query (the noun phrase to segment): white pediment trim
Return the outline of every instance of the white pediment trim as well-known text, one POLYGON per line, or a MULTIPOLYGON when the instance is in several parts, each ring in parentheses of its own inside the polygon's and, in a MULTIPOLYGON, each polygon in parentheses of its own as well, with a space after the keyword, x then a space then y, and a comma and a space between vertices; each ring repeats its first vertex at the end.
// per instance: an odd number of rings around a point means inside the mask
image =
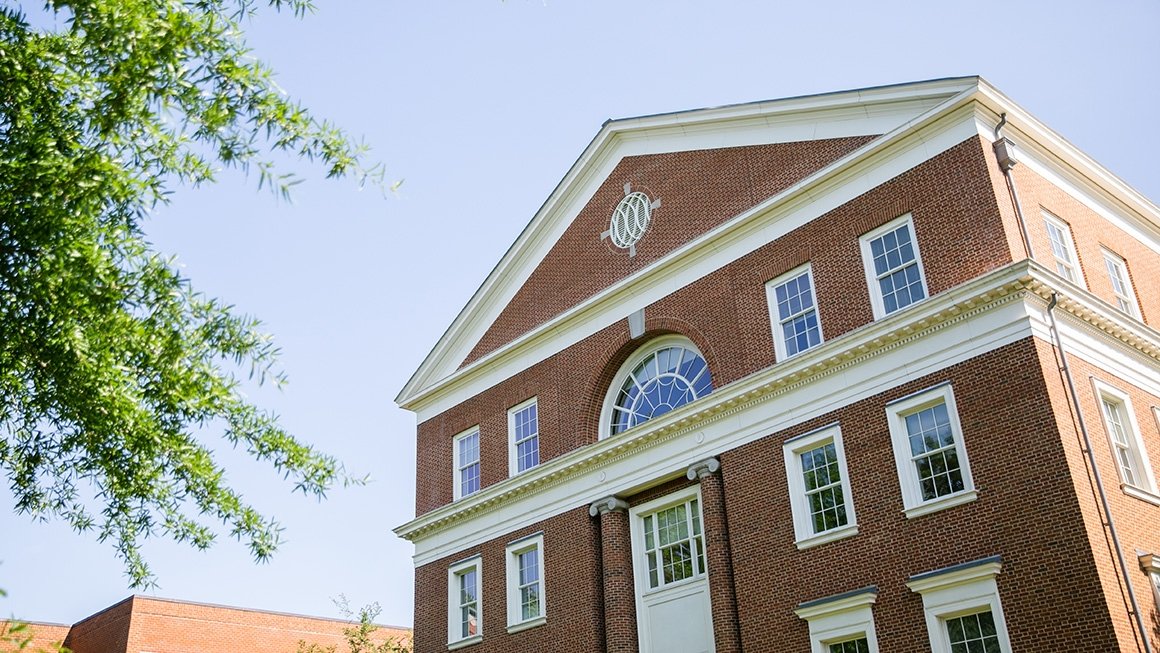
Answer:
POLYGON ((896 175, 940 153, 966 136, 950 127, 970 123, 970 131, 992 141, 1000 114, 1008 114, 1003 134, 1016 142, 1018 160, 1160 254, 1160 208, 982 79, 966 77, 610 121, 608 120, 396 398, 398 405, 417 412, 421 421, 549 356, 684 285, 690 273, 702 276, 785 232, 802 220, 823 214, 838 199, 867 191, 883 181, 882 173, 896 175), (509 343, 461 369, 461 363, 616 164, 624 156, 703 148, 855 135, 862 133, 882 136, 509 343), (748 246, 736 243, 761 231, 748 246))
POLYGON ((457 370, 480 339, 619 161, 627 156, 738 146, 893 133, 950 100, 978 87, 979 77, 964 77, 928 81, 606 121, 602 127, 402 389, 395 402, 408 408, 418 396, 457 370))

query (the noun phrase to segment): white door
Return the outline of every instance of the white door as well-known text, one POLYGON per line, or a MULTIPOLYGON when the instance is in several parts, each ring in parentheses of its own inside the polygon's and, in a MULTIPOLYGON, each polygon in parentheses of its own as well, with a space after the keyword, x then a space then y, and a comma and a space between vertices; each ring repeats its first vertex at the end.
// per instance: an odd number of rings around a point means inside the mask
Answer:
POLYGON ((632 509, 632 531, 640 653, 710 653, 714 651, 711 611, 701 520, 699 488, 694 487, 632 509))

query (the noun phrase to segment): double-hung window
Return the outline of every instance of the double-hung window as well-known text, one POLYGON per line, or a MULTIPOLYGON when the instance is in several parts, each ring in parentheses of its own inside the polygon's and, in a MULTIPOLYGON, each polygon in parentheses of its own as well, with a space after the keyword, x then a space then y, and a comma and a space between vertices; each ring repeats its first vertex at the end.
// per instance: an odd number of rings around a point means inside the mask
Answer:
POLYGON ((508 632, 514 632, 546 623, 546 614, 544 590, 544 572, 543 535, 538 533, 513 542, 507 546, 507 588, 508 632))
POLYGON ((453 440, 454 488, 454 499, 458 500, 480 490, 480 432, 478 427, 474 427, 458 435, 453 440))
POLYGON ((766 288, 771 320, 774 332, 775 349, 778 360, 782 360, 820 344, 823 340, 821 326, 817 311, 812 270, 810 265, 806 264, 767 283, 766 288))
POLYGON ((912 218, 908 213, 862 236, 861 241, 862 254, 875 317, 880 318, 906 307, 925 298, 928 294, 918 246, 914 233, 912 218))
POLYGON ((509 470, 511 476, 525 471, 539 464, 538 421, 538 408, 537 399, 533 398, 509 410, 508 415, 509 437, 509 470))
POLYGON ((482 606, 481 583, 482 565, 481 558, 477 556, 452 565, 449 570, 448 595, 448 644, 451 649, 475 643, 482 639, 482 606))
POLYGON ((647 564, 647 588, 655 589, 692 578, 704 576, 706 568, 698 498, 694 498, 642 516, 644 551, 647 564))
POLYGON ((844 452, 841 431, 836 423, 790 439, 783 446, 797 546, 802 549, 856 534, 857 529, 844 452))
POLYGON ((808 622, 811 646, 810 653, 879 653, 872 612, 872 606, 879 592, 875 586, 860 589, 802 603, 793 612, 808 622))
POLYGON ((1125 393, 1093 377, 1093 384, 1122 488, 1126 493, 1160 505, 1160 497, 1149 459, 1129 396, 1125 393))
POLYGON ((1069 226, 1054 216, 1044 212, 1045 226, 1057 273, 1066 279, 1079 285, 1084 286, 1082 276, 1079 271, 1077 255, 1069 226))
POLYGON ((922 596, 932 653, 1011 653, 1011 648, 995 578, 1001 570, 1002 560, 995 556, 913 576, 907 582, 908 587, 922 596))
POLYGON ((1126 262, 1122 258, 1108 250, 1104 250, 1103 254, 1105 265, 1117 307, 1123 312, 1134 317, 1139 317, 1139 310, 1136 298, 1132 288, 1126 262))
POLYGON ((905 514, 909 517, 914 517, 975 500, 976 496, 952 388, 948 382, 941 385, 892 401, 886 408, 903 498, 905 514))
POLYGON ((1141 567, 1148 577, 1149 583, 1152 589, 1156 607, 1160 611, 1160 555, 1153 553, 1146 553, 1139 556, 1141 567))

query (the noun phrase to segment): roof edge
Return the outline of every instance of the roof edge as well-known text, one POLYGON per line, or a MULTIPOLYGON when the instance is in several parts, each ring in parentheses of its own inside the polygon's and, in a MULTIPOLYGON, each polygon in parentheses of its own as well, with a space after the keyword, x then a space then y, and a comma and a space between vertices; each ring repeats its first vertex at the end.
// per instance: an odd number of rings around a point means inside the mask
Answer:
POLYGON ((935 97, 953 98, 981 83, 983 78, 976 76, 938 78, 913 82, 868 87, 705 108, 653 114, 636 117, 606 120, 598 131, 502 257, 454 319, 394 399, 397 405, 405 408, 431 384, 430 373, 444 360, 477 307, 483 304, 509 274, 520 253, 542 232, 541 228, 588 166, 625 134, 666 126, 702 124, 738 120, 753 116, 830 108, 868 103, 879 103, 935 97))

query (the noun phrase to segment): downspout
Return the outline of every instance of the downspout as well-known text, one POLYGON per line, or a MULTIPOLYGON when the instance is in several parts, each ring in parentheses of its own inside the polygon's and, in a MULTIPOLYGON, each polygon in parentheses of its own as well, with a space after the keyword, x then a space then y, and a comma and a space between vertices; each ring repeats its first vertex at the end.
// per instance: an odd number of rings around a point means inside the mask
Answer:
POLYGON ((1011 196, 1020 228, 1021 235, 1027 258, 1035 259, 1027 230, 1023 212, 1015 183, 1010 171, 1016 164, 1014 143, 1010 139, 1001 136, 1001 131, 1007 122, 1006 113, 1002 113, 1000 122, 995 129, 995 140, 992 145, 999 165, 1004 175, 1009 192, 1011 196))
POLYGON ((1060 370, 1064 375, 1069 391, 1078 426, 1082 435, 1084 448, 1093 476, 1096 490, 1101 502, 1107 528, 1111 538, 1130 601, 1131 612, 1143 642, 1145 653, 1153 653, 1149 633, 1143 619, 1131 579, 1131 575, 1124 556, 1098 466, 1093 453, 1091 440, 1080 407, 1080 403, 1067 360, 1067 356, 1057 326, 1054 310, 1058 303, 1057 293, 1053 292, 1047 308, 1052 332, 1061 363, 1060 370))

